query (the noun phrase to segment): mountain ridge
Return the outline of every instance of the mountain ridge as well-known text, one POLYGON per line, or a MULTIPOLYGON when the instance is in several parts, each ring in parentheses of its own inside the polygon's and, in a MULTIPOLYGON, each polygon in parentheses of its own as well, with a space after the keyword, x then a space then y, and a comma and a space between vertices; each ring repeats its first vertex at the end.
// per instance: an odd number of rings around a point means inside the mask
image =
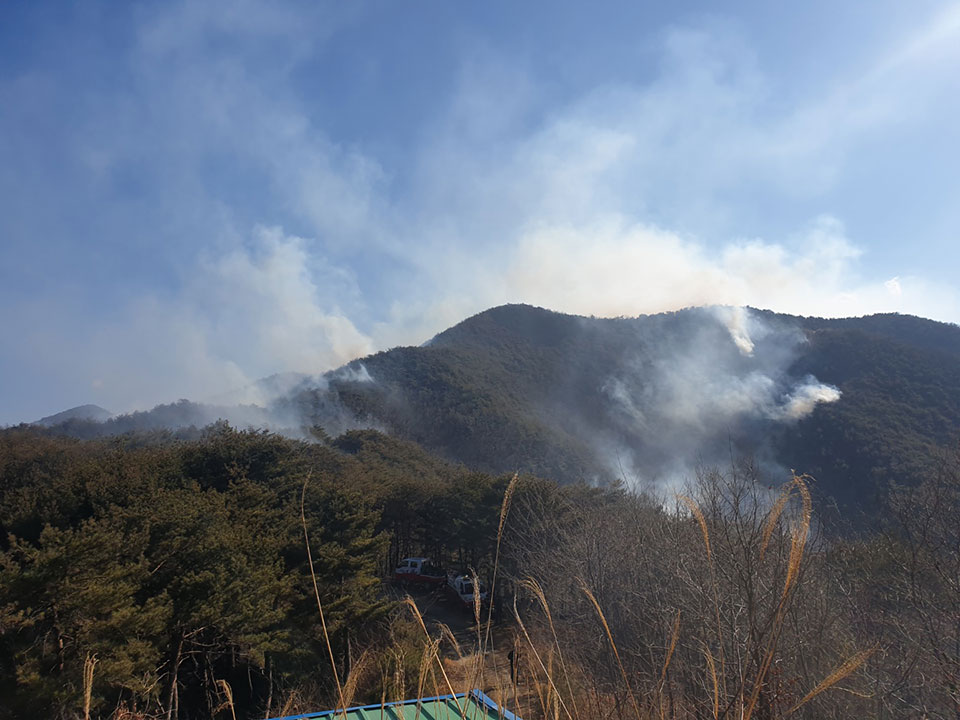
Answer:
MULTIPOLYGON (((272 400, 268 407, 248 406, 236 417, 290 432, 310 433, 315 425, 331 438, 351 429, 373 428, 417 444, 445 460, 490 472, 522 471, 566 481, 627 481, 665 490, 696 471, 697 463, 729 461, 731 452, 754 457, 773 478, 792 468, 816 475, 825 494, 850 507, 869 506, 890 482, 912 482, 926 472, 939 449, 953 443, 960 427, 960 326, 892 313, 844 319, 805 318, 761 310, 713 307, 631 317, 599 318, 565 314, 527 305, 502 305, 467 318, 418 346, 398 347, 361 358, 272 400)), ((175 425, 177 413, 194 424, 230 415, 230 408, 211 408, 183 401, 142 414, 115 418, 102 425, 74 421, 58 428, 68 434, 106 434, 175 425)))
POLYGON ((49 427, 61 424, 71 420, 84 420, 98 422, 102 422, 113 417, 113 413, 95 404, 84 404, 44 417, 31 424, 33 424, 49 427))

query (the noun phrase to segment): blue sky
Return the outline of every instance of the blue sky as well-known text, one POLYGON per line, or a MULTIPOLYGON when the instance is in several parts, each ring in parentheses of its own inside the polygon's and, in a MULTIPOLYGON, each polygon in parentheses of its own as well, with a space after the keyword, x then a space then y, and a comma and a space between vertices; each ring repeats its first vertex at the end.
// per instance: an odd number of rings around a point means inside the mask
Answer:
POLYGON ((580 314, 633 315, 707 303, 746 304, 801 314, 850 315, 892 310, 960 322, 960 5, 931 2, 811 3, 261 2, 5 2, 0 9, 0 318, 6 330, 0 349, 0 424, 29 420, 87 401, 121 412, 183 397, 203 400, 280 370, 320 372, 374 350, 419 342, 470 314, 503 302, 526 302, 580 314))

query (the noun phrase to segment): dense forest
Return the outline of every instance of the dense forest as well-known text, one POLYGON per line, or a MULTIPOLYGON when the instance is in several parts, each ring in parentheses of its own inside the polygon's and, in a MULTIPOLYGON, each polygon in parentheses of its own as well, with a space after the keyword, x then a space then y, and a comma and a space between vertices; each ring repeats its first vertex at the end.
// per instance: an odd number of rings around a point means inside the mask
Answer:
POLYGON ((669 503, 615 483, 604 486, 479 473, 438 460, 415 445, 369 430, 301 442, 261 431, 238 431, 221 422, 189 437, 158 433, 81 441, 36 428, 8 428, 0 439, 0 718, 254 718, 447 692, 454 662, 473 662, 461 682, 483 686, 525 717, 726 718, 956 717, 960 666, 960 455, 948 453, 930 457, 930 474, 912 487, 891 487, 880 522, 868 533, 844 532, 813 513, 809 477, 792 477, 778 491, 757 463, 742 459, 725 468, 701 468, 669 503), (479 609, 476 643, 461 643, 443 628, 427 627, 381 581, 401 556, 421 553, 476 572, 497 589, 496 648, 479 609), (502 652, 508 643, 518 650, 517 683, 505 689, 502 652))
POLYGON ((380 641, 391 610, 379 587, 386 568, 402 554, 428 549, 440 555, 457 554, 477 568, 490 555, 494 524, 506 481, 447 466, 415 448, 375 433, 350 433, 330 445, 294 441, 261 432, 238 432, 223 424, 209 427, 198 440, 182 441, 163 434, 83 442, 13 428, 0 436, 0 717, 69 716, 82 706, 84 662, 96 662, 90 708, 99 716, 122 706, 168 717, 178 707, 182 718, 212 715, 218 680, 229 681, 238 711, 253 717, 277 710, 292 691, 328 698, 331 680, 323 671, 325 652, 303 535, 308 532, 328 634, 338 657, 349 647, 380 641))

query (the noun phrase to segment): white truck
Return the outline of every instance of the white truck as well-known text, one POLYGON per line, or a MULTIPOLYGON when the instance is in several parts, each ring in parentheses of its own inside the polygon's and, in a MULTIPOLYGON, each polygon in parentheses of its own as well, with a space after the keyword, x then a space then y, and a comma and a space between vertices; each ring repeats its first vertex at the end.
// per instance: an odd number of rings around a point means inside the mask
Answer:
POLYGON ((447 583, 448 587, 458 598, 466 609, 473 610, 475 600, 474 596, 476 591, 478 595, 481 606, 487 602, 487 590, 483 581, 476 579, 472 575, 459 573, 448 572, 447 583))

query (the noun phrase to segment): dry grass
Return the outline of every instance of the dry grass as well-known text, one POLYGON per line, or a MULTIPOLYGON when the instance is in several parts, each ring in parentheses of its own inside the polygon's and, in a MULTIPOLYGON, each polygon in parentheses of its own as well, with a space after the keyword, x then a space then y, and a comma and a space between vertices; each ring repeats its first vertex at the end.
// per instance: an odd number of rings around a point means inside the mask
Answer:
POLYGON ((348 707, 352 705, 358 687, 374 666, 373 656, 371 652, 364 650, 356 661, 349 670, 346 680, 343 687, 343 706, 348 707))
POLYGON ((712 554, 709 531, 704 514, 701 509, 693 499, 685 495, 679 495, 678 498, 690 511, 696 520, 701 530, 706 552, 708 563, 712 562, 712 554))
POLYGON ((521 583, 539 602, 544 612, 551 633, 553 644, 556 649, 572 709, 573 715, 579 718, 579 710, 577 706, 576 696, 573 690, 569 671, 563 655, 553 618, 545 593, 539 583, 533 577, 528 577, 521 583))
POLYGON ((88 653, 85 659, 83 669, 83 710, 84 720, 89 720, 92 697, 92 692, 95 666, 97 662, 97 657, 88 653))
POLYGON ((866 663, 869 658, 876 650, 876 648, 871 648, 855 654, 837 668, 813 689, 804 696, 802 700, 789 710, 787 714, 791 714, 821 693, 835 686, 842 680, 850 675, 866 663))
MULTIPOLYGON (((723 689, 726 694, 726 660, 724 652, 723 624, 721 620, 720 609, 719 588, 714 560, 711 546, 709 529, 704 515, 698 504, 691 498, 681 494, 678 499, 686 505, 696 520, 700 529, 705 547, 708 566, 710 575, 717 645, 719 649, 720 673, 720 678, 723 683, 723 689)), ((719 697, 720 687, 716 684, 715 695, 719 697)), ((716 703, 716 716, 719 712, 719 703, 716 703)), ((716 683, 717 677, 715 671, 712 678, 716 683)))
MULTIPOLYGON (((484 625, 477 592, 471 609, 476 629, 472 648, 464 648, 447 626, 440 624, 436 637, 432 636, 415 601, 409 596, 403 599, 422 635, 422 650, 415 680, 403 676, 403 656, 396 656, 391 686, 401 695, 416 690, 416 696, 451 694, 480 688, 528 720, 582 720, 630 715, 636 720, 695 717, 731 718, 780 717, 791 715, 863 667, 874 649, 853 654, 785 712, 763 698, 770 688, 769 672, 778 654, 778 644, 802 574, 812 519, 812 504, 806 476, 794 475, 759 522, 756 555, 762 564, 777 532, 787 545, 782 572, 782 587, 770 587, 772 610, 763 634, 733 645, 736 657, 727 664, 716 566, 716 548, 711 541, 711 527, 701 507, 689 497, 679 497, 699 527, 710 575, 716 642, 698 642, 704 663, 691 673, 702 678, 707 697, 673 697, 671 677, 676 672, 690 677, 692 668, 677 665, 682 637, 681 612, 676 611, 659 672, 644 691, 634 685, 618 648, 614 633, 594 592, 581 578, 577 578, 582 593, 594 610, 619 675, 618 688, 601 690, 596 678, 596 669, 571 663, 564 653, 547 595, 538 581, 528 576, 518 584, 538 605, 545 621, 534 630, 521 616, 514 596, 513 617, 524 652, 514 657, 525 682, 521 693, 516 681, 506 679, 504 657, 499 657, 493 643, 491 603, 484 625), (442 659, 440 647, 446 643, 452 656, 442 659), (792 499, 799 502, 795 512, 787 512, 792 499), (625 696, 630 710, 620 702, 625 696)), ((330 657, 342 709, 349 705, 372 664, 367 654, 361 654, 341 688, 331 650, 330 657)), ((515 475, 506 489, 501 508, 490 593, 492 598, 499 572, 500 548, 517 480, 515 475)), ((467 710, 459 700, 455 701, 461 718, 467 718, 467 710)), ((322 609, 315 579, 314 588, 323 627, 322 609)), ((306 522, 302 517, 311 570, 306 522)), ((473 571, 474 584, 480 583, 473 571)))
MULTIPOLYGON (((781 596, 773 619, 769 642, 761 664, 756 676, 753 680, 751 691, 742 713, 743 720, 749 720, 756 709, 772 662, 775 656, 778 643, 783 627, 789 600, 796 585, 808 538, 812 514, 809 490, 803 478, 794 475, 785 492, 790 493, 792 487, 796 487, 801 495, 803 505, 798 524, 790 531, 791 545, 787 563, 787 572, 781 596)), ((778 519, 782 513, 782 505, 777 511, 778 519)))
MULTIPOLYGON (((411 597, 407 596, 404 601, 406 605, 410 608, 422 631, 426 640, 429 653, 435 661, 440 671, 449 694, 456 695, 455 691, 437 649, 438 647, 433 641, 427 629, 420 611, 415 602, 411 597)), ((465 711, 459 700, 455 700, 461 717, 465 718, 465 711)))
POLYGON ((229 709, 231 714, 232 720, 236 720, 236 713, 232 689, 228 682, 223 679, 219 679, 216 683, 223 697, 221 704, 213 711, 213 715, 217 715, 225 709, 229 709))
MULTIPOLYGON (((793 475, 763 519, 758 549, 761 562, 765 557, 776 529, 784 526, 789 548, 785 561, 783 580, 762 646, 758 648, 760 660, 752 675, 743 673, 744 659, 751 656, 750 639, 738 654, 739 660, 730 675, 722 660, 723 638, 714 549, 711 539, 709 523, 701 508, 689 497, 680 497, 699 527, 710 572, 713 589, 716 630, 721 657, 720 663, 707 643, 702 643, 709 712, 713 718, 728 717, 749 720, 757 714, 784 627, 789 607, 798 587, 808 543, 812 519, 812 503, 806 476, 793 475), (799 510, 786 519, 786 510, 792 498, 799 499, 799 510), (738 688, 731 704, 725 688, 730 684, 738 688)), ((571 674, 563 657, 550 605, 543 589, 535 579, 527 578, 520 584, 538 603, 542 610, 550 639, 549 645, 537 646, 526 625, 515 611, 516 620, 530 649, 536 669, 544 680, 544 689, 536 688, 541 716, 548 718, 562 711, 571 720, 582 718, 570 678, 571 674), (564 685, 569 702, 565 701, 558 689, 558 681, 564 685)), ((681 698, 675 705, 666 701, 668 674, 680 637, 680 612, 676 614, 657 683, 650 692, 649 701, 640 702, 627 673, 611 628, 595 595, 582 579, 578 579, 581 589, 596 613, 622 681, 621 690, 629 700, 633 715, 639 720, 654 717, 678 717, 692 715, 691 698, 681 698)), ((874 651, 868 650, 857 653, 844 662, 786 712, 773 710, 778 718, 790 715, 861 668, 874 651)), ((602 699, 596 696, 592 706, 602 714, 602 699)), ((772 711, 768 702, 765 713, 772 711)))
MULTIPOLYGON (((528 646, 540 669, 543 673, 552 691, 556 696, 559 705, 564 711, 569 720, 573 720, 573 717, 561 698, 559 693, 553 680, 552 663, 553 649, 549 648, 549 653, 550 668, 545 665, 540 653, 537 648, 526 627, 522 621, 517 610, 515 602, 513 607, 515 619, 525 638, 528 646)), ((538 674, 534 673, 533 678, 539 678, 538 674)))
POLYGON ((713 693, 712 698, 713 702, 712 706, 713 716, 715 719, 719 717, 719 686, 717 677, 716 664, 707 644, 703 644, 703 649, 712 685, 713 693))
POLYGON ((498 526, 496 541, 494 565, 489 594, 491 601, 488 605, 486 631, 483 645, 479 650, 485 654, 491 647, 491 636, 493 601, 495 597, 496 583, 499 572, 500 553, 504 529, 508 515, 513 495, 519 480, 518 472, 514 474, 505 491, 504 498, 502 502, 498 526))
POLYGON ((642 720, 640 710, 630 682, 629 681, 618 650, 608 623, 604 614, 597 600, 593 593, 581 578, 577 578, 583 592, 590 601, 595 609, 604 629, 611 649, 613 653, 622 676, 624 683, 624 688, 630 700, 638 720, 642 720))

